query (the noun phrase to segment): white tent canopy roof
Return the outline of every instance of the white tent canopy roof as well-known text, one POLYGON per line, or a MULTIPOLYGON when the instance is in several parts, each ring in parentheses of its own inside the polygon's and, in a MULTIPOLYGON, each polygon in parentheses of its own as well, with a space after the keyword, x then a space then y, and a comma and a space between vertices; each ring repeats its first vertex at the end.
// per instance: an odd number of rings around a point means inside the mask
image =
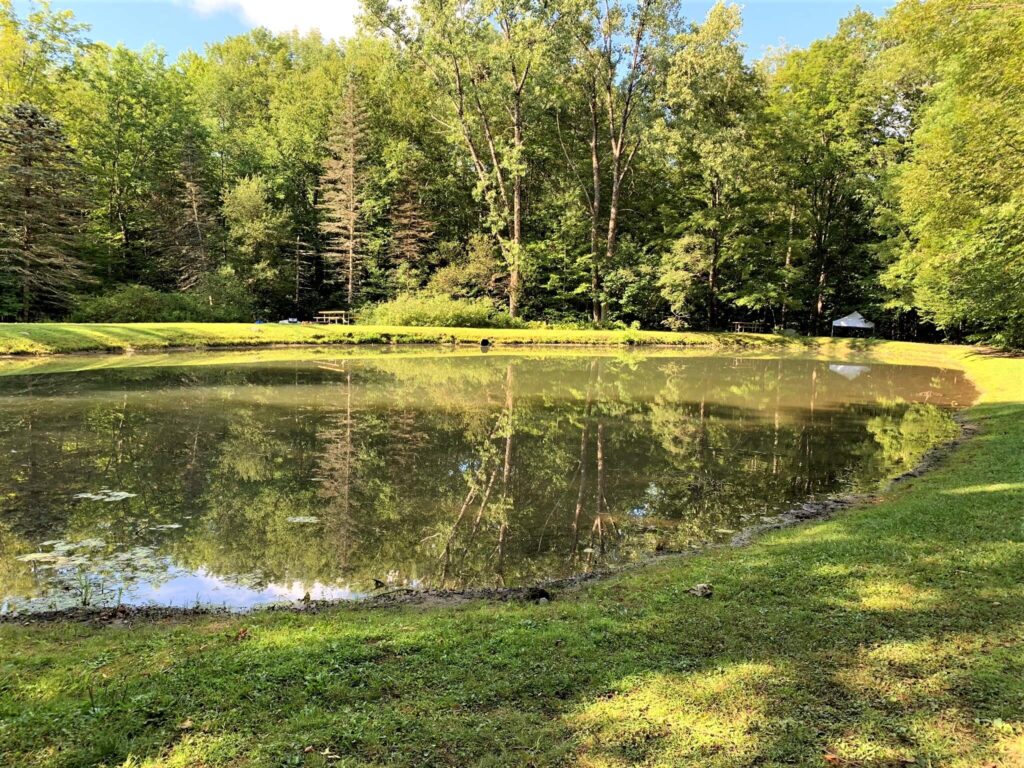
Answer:
POLYGON ((835 327, 842 328, 873 329, 875 326, 873 322, 869 321, 862 315, 858 312, 854 312, 849 315, 834 321, 832 325, 835 327))
POLYGON ((838 374, 850 381, 854 380, 864 373, 870 372, 870 367, 861 365, 845 365, 833 364, 829 366, 830 371, 838 374))

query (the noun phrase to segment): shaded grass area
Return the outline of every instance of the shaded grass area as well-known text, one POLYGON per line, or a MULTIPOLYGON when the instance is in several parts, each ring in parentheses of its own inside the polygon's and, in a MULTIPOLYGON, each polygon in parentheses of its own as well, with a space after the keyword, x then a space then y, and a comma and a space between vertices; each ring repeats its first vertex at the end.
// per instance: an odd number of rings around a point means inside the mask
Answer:
POLYGON ((1024 762, 1024 362, 959 349, 877 344, 857 351, 877 359, 965 366, 984 395, 969 415, 984 431, 931 474, 902 485, 882 502, 825 522, 775 533, 746 548, 668 562, 558 596, 548 605, 477 605, 456 609, 334 609, 316 615, 278 614, 180 619, 117 628, 67 624, 0 627, 0 764, 23 766, 419 766, 431 765, 730 766, 822 765, 1019 766, 1024 762), (714 584, 715 599, 701 600, 685 593, 697 581, 714 584))
POLYGON ((641 331, 589 331, 546 329, 494 329, 403 327, 350 325, 313 326, 307 325, 187 323, 104 324, 40 323, 36 324, 0 324, 0 355, 31 355, 78 352, 156 350, 177 347, 231 347, 288 344, 478 344, 485 339, 494 344, 660 345, 749 348, 806 345, 805 341, 778 336, 748 334, 682 333, 641 331))

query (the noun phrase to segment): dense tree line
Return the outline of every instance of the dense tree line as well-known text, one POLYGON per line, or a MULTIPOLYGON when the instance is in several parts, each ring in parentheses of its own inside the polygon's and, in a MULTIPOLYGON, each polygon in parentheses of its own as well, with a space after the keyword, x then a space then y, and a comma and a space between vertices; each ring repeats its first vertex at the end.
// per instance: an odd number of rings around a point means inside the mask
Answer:
POLYGON ((358 35, 337 42, 258 29, 168 61, 158 49, 135 51, 91 42, 71 15, 42 5, 24 18, 0 0, 0 314, 8 318, 240 319, 308 316, 318 309, 356 308, 408 296, 492 301, 520 320, 719 329, 738 319, 820 333, 836 315, 861 309, 893 336, 1024 342, 1024 14, 1014 4, 940 0, 903 0, 882 18, 854 11, 828 39, 750 63, 740 42, 740 9, 720 3, 701 21, 686 20, 670 0, 470 0, 420 0, 414 5, 367 0, 358 35))

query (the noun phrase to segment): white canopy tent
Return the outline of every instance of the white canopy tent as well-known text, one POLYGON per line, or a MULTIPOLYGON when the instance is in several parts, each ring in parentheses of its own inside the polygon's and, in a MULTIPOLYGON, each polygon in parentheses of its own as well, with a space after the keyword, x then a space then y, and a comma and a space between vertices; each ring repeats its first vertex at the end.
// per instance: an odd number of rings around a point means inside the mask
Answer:
POLYGON ((829 366, 830 371, 842 376, 849 381, 853 381, 861 375, 870 371, 870 367, 862 365, 849 365, 833 364, 829 366))
POLYGON ((868 320, 858 312, 854 312, 832 322, 832 334, 834 337, 836 329, 867 330, 873 331, 875 327, 874 323, 868 320))

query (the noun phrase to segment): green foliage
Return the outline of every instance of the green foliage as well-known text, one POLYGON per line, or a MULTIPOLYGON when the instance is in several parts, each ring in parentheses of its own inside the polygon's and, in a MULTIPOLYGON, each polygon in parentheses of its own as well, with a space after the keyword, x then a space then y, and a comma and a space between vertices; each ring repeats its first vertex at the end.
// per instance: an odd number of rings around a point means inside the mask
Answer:
POLYGON ((779 167, 770 169, 777 178, 775 218, 779 242, 774 270, 769 274, 780 302, 780 322, 790 306, 803 310, 805 327, 814 333, 827 331, 827 321, 857 308, 877 317, 876 287, 881 266, 873 256, 875 247, 882 239, 873 216, 881 195, 887 144, 896 141, 887 131, 894 108, 878 86, 878 57, 881 46, 875 16, 857 11, 842 21, 836 34, 776 61, 768 80, 769 91, 768 114, 771 133, 765 139, 779 167))
POLYGON ((251 309, 248 305, 248 296, 237 288, 237 283, 225 275, 213 275, 206 278, 190 292, 160 292, 146 286, 126 285, 101 295, 83 298, 77 304, 72 314, 74 322, 92 323, 185 322, 239 322, 251 319, 251 309))
POLYGON ((126 285, 105 294, 80 300, 73 313, 72 318, 74 322, 102 322, 129 323, 154 321, 161 322, 184 322, 194 319, 190 315, 193 308, 188 298, 184 294, 174 293, 162 293, 146 286, 134 285, 126 285))
POLYGON ((284 214, 275 210, 270 201, 270 186, 262 176, 243 177, 225 193, 223 212, 227 225, 229 236, 239 257, 239 267, 256 276, 266 276, 273 267, 272 259, 277 249, 285 243, 287 220, 284 214))
POLYGON ((517 325, 507 313, 499 311, 491 301, 486 299, 456 299, 443 296, 421 294, 400 296, 391 301, 365 308, 359 313, 359 323, 370 325, 447 327, 460 328, 509 328, 517 325))
POLYGON ((0 109, 22 103, 30 103, 44 110, 52 110, 64 81, 73 74, 73 66, 77 57, 83 53, 86 46, 84 35, 87 27, 74 21, 73 13, 68 10, 53 10, 49 0, 33 3, 28 13, 22 18, 15 11, 14 0, 0 0, 0 74, 0 109))
POLYGON ((505 284, 499 250, 489 238, 479 234, 471 237, 464 250, 450 243, 442 245, 438 256, 447 259, 448 263, 436 270, 429 281, 428 292, 457 298, 475 298, 486 297, 497 299, 503 294, 505 284))
POLYGON ((298 284, 301 279, 298 266, 285 257, 284 250, 288 242, 288 215, 272 205, 270 185, 261 175, 241 178, 225 192, 222 211, 226 223, 229 242, 233 244, 231 269, 239 278, 262 312, 281 312, 282 295, 286 295, 293 282, 298 284))
MULTIPOLYGON (((369 1, 358 33, 343 41, 256 29, 169 62, 160 50, 90 45, 70 13, 40 5, 20 17, 10 0, 0 0, 0 106, 29 102, 60 125, 86 182, 81 206, 87 225, 64 254, 105 289, 129 282, 163 293, 191 289, 213 273, 234 281, 258 314, 308 317, 321 308, 379 303, 420 291, 459 298, 489 298, 525 318, 720 329, 739 319, 821 333, 832 318, 860 309, 892 336, 930 335, 1023 344, 1021 231, 1021 37, 1024 18, 1010 4, 902 0, 880 18, 857 10, 830 37, 750 63, 740 43, 740 7, 717 2, 702 20, 684 20, 670 1, 512 4, 369 1), (681 246, 706 241, 700 259, 679 259, 681 246)), ((10 275, 0 280, 0 313, 23 312, 10 275)), ((50 283, 64 293, 91 290, 68 275, 50 283)), ((60 304, 46 301, 33 316, 60 316, 60 304)))
POLYGON ((953 333, 990 339, 1017 346, 1024 345, 1024 229, 1024 162, 1024 51, 1019 43, 1024 35, 1024 14, 995 6, 972 6, 950 0, 937 0, 922 6, 907 4, 896 9, 888 23, 893 36, 902 41, 899 65, 933 81, 917 117, 918 124, 909 158, 897 171, 894 194, 911 236, 900 241, 899 256, 886 278, 904 305, 918 307, 939 326, 953 333))
POLYGON ((63 311, 74 288, 83 282, 83 265, 74 255, 79 229, 78 167, 63 131, 59 125, 33 105, 19 104, 0 114, 0 310, 27 320, 47 311, 63 311))
POLYGON ((179 266, 175 238, 181 218, 194 215, 183 199, 183 186, 202 183, 192 158, 205 154, 202 133, 186 101, 185 79, 167 66, 162 52, 149 48, 137 53, 122 46, 111 48, 97 44, 77 62, 76 75, 63 97, 63 106, 85 175, 89 182, 91 234, 96 252, 93 260, 115 281, 144 282, 158 288, 174 284, 179 266))
POLYGON ((704 287, 712 257, 713 245, 709 238, 698 235, 687 235, 677 240, 662 261, 658 283, 663 297, 668 301, 671 309, 670 326, 676 329, 686 328, 695 314, 694 307, 706 302, 708 298, 704 287), (704 293, 704 302, 697 297, 704 293))
POLYGON ((742 47, 738 41, 741 23, 738 7, 719 3, 712 8, 704 23, 678 38, 678 48, 669 70, 665 96, 671 110, 665 126, 666 147, 677 172, 677 191, 691 215, 678 227, 686 233, 666 257, 661 283, 667 290, 662 294, 672 303, 672 323, 678 323, 684 316, 694 321, 697 309, 703 310, 711 327, 719 325, 719 306, 726 291, 742 289, 735 277, 735 264, 749 258, 746 246, 764 248, 764 242, 752 243, 742 238, 743 230, 751 226, 753 182, 766 170, 758 161, 754 133, 764 108, 760 82, 755 73, 744 63, 742 47), (697 280, 703 283, 704 290, 697 290, 697 280))
POLYGON ((215 272, 207 272, 201 276, 193 286, 186 292, 196 309, 195 320, 210 322, 245 322, 254 316, 253 300, 252 296, 230 268, 223 268, 215 272))

